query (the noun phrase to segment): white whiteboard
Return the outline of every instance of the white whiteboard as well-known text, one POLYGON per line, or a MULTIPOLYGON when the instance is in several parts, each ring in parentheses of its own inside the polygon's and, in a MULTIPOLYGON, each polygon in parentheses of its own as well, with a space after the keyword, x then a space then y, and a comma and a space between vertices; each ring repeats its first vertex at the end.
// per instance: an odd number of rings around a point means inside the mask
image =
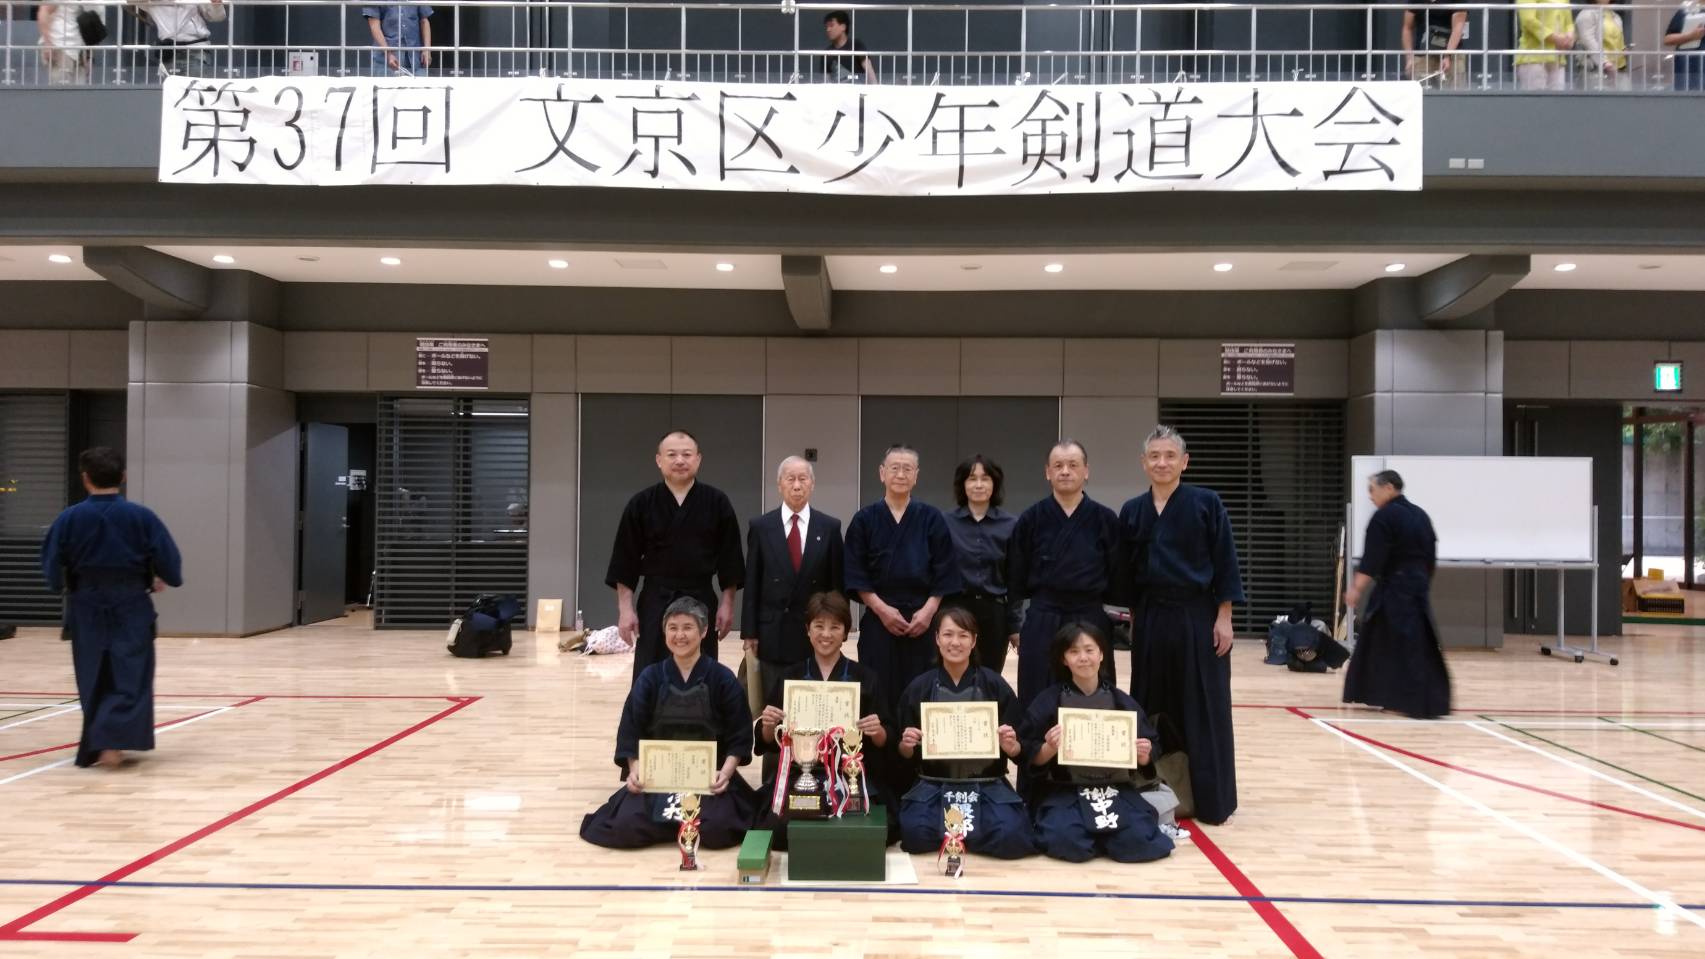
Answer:
POLYGON ((1397 471, 1404 480, 1406 496, 1429 514, 1437 535, 1439 561, 1593 561, 1593 517, 1592 462, 1591 458, 1541 457, 1353 456, 1351 486, 1354 502, 1352 556, 1361 558, 1367 524, 1376 510, 1366 493, 1367 477, 1385 468, 1397 471))

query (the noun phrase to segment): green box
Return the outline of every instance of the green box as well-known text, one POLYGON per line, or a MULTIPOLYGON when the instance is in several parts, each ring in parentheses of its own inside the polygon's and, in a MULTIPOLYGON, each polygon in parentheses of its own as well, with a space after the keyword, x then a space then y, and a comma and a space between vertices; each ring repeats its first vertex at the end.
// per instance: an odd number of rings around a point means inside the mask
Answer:
POLYGON ((850 815, 837 819, 815 820, 791 820, 788 824, 789 870, 789 880, 882 882, 886 880, 885 863, 887 836, 887 809, 879 804, 867 815, 850 815))
POLYGON ((738 854, 737 862, 738 882, 743 885, 760 885, 765 882, 770 867, 773 836, 771 830, 751 830, 746 833, 738 854))

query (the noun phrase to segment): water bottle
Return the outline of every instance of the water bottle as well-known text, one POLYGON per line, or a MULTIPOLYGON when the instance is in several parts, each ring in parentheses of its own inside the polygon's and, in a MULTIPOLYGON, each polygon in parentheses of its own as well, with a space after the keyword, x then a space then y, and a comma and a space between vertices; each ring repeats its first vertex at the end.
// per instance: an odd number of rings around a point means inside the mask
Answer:
POLYGON ((574 616, 573 627, 574 631, 584 631, 583 615, 581 610, 577 609, 574 616))

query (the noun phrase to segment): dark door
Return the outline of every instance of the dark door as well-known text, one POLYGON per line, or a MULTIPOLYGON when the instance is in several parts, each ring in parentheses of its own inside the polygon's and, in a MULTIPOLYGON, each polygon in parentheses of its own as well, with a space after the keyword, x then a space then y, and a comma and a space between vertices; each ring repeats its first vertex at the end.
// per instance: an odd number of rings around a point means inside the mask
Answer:
MULTIPOLYGON (((1511 402, 1506 404, 1505 453, 1514 456, 1592 457, 1594 500, 1598 507, 1599 617, 1599 635, 1618 635, 1621 631, 1620 595, 1621 539, 1620 531, 1622 410, 1618 404, 1542 405, 1511 402)), ((1557 628, 1557 573, 1525 570, 1506 573, 1505 631, 1512 634, 1555 635, 1557 628)), ((1574 571, 1566 574, 1565 631, 1572 635, 1587 635, 1591 625, 1591 571, 1574 571)))
POLYGON ((303 425, 297 623, 301 625, 341 617, 345 611, 348 522, 349 447, 348 430, 342 426, 309 422, 303 425))

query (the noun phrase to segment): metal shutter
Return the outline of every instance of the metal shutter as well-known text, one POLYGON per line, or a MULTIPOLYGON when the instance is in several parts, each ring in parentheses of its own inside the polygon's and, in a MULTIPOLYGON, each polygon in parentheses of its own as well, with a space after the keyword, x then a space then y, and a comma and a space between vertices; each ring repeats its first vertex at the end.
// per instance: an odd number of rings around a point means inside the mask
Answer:
POLYGON ((67 504, 69 401, 67 393, 50 394, 0 394, 0 623, 25 624, 58 624, 63 616, 61 598, 47 591, 40 567, 40 549, 47 529, 67 504))
POLYGON ((1161 402, 1161 421, 1179 430, 1186 440, 1191 461, 1184 481, 1216 490, 1226 505, 1233 526, 1247 602, 1234 608, 1234 628, 1239 635, 1265 635, 1269 623, 1297 602, 1309 601, 1319 619, 1331 620, 1339 531, 1345 513, 1344 406, 1338 401, 1161 402))
POLYGON ((481 593, 527 595, 528 560, 529 412, 524 398, 384 397, 379 400, 375 618, 377 627, 445 626, 481 593))

